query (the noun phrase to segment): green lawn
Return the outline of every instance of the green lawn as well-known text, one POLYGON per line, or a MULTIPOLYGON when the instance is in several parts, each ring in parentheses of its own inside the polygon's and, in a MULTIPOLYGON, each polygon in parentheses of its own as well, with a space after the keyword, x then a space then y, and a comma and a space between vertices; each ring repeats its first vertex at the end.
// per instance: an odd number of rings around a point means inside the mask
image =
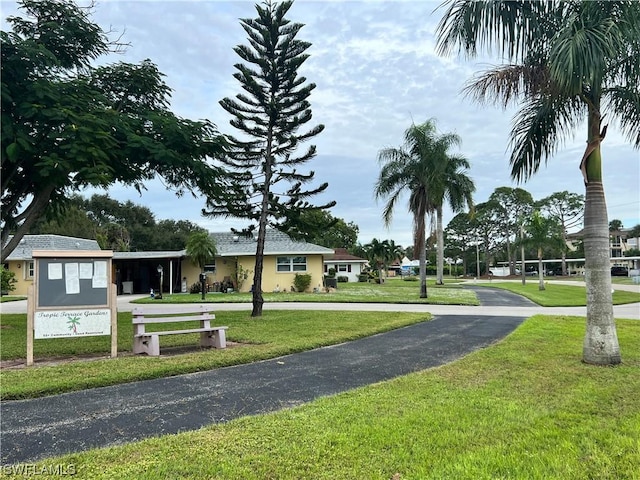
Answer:
POLYGON ((187 433, 154 438, 132 444, 49 459, 42 463, 73 465, 79 478, 104 479, 126 478, 147 479, 420 479, 640 479, 640 321, 618 321, 618 332, 624 364, 609 369, 580 363, 584 318, 536 316, 528 320, 502 342, 444 366, 318 400, 302 406, 266 415, 249 417, 187 433))
MULTIPOLYGON (((228 325, 227 340, 239 343, 224 350, 198 348, 198 334, 164 336, 161 340, 161 357, 131 356, 133 332, 130 313, 118 313, 118 350, 129 354, 120 358, 70 362, 53 366, 40 366, 17 369, 3 369, 0 373, 0 398, 7 399, 35 397, 89 388, 181 374, 256 361, 364 337, 430 319, 430 315, 422 313, 289 311, 265 311, 260 319, 251 318, 249 312, 216 312, 216 325, 228 325), (177 347, 188 347, 188 353, 169 355, 177 347)), ((71 359, 83 355, 108 355, 110 351, 110 336, 35 340, 34 357, 36 361, 51 357, 71 359)), ((26 357, 26 314, 0 315, 2 335, 2 360, 26 357)), ((164 329, 173 329, 174 325, 165 323, 164 329)), ((186 328, 182 323, 178 328, 186 328)))
POLYGON ((21 300, 25 300, 28 298, 25 296, 0 296, 0 303, 17 301, 21 300))
MULTIPOLYGON (((263 293, 265 302, 314 302, 353 303, 413 303, 436 304, 465 305, 479 305, 478 301, 474 293, 468 290, 461 289, 459 285, 449 281, 442 286, 436 286, 433 280, 427 282, 428 298, 419 298, 420 288, 418 281, 406 281, 399 279, 388 279, 384 284, 367 283, 339 283, 337 291, 329 293, 307 293, 285 292, 276 293, 268 292, 263 293)), ((205 298, 205 303, 250 303, 252 299, 252 293, 206 293, 205 298)), ((202 294, 165 294, 161 300, 153 299, 146 297, 134 303, 187 303, 202 302, 202 294)))
MULTIPOLYGON (((489 283, 476 283, 477 286, 500 288, 522 295, 542 306, 549 307, 555 307, 586 306, 586 289, 584 285, 566 285, 550 283, 545 283, 545 290, 540 291, 538 287, 538 282, 528 279, 525 286, 518 282, 507 282, 493 281, 489 283)), ((623 304, 640 302, 640 293, 617 290, 613 295, 613 304, 623 304)))

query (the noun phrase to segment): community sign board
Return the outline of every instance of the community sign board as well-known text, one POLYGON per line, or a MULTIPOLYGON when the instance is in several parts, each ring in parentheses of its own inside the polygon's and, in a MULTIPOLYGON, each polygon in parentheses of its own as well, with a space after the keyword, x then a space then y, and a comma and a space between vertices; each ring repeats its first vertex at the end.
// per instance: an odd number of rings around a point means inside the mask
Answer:
POLYGON ((27 365, 33 364, 33 340, 104 335, 111 335, 111 357, 117 357, 117 326, 116 291, 111 279, 113 252, 105 250, 91 251, 61 251, 37 250, 33 252, 34 264, 34 284, 28 300, 27 365))

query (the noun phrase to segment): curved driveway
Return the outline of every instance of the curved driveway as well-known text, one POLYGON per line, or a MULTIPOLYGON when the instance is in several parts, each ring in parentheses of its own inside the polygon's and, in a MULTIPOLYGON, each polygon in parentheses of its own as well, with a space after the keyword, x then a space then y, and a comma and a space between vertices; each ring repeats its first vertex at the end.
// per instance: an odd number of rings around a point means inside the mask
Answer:
MULTIPOLYGON (((131 383, 29 400, 3 402, 1 416, 1 464, 32 462, 55 455, 139 440, 147 437, 182 432, 248 415, 258 414, 297 405, 318 398, 446 363, 502 339, 530 315, 548 311, 519 296, 502 290, 481 288, 477 291, 483 307, 368 304, 265 304, 265 308, 354 310, 427 311, 434 313, 433 320, 355 341, 250 364, 173 377, 131 383)), ((224 309, 250 308, 246 305, 224 304, 224 309)))

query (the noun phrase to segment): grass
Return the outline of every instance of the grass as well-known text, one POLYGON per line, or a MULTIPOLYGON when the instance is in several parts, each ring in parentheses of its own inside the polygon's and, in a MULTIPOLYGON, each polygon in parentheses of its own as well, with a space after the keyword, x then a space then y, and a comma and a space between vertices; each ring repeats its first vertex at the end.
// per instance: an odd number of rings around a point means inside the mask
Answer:
POLYGON ((4 296, 0 296, 0 303, 10 302, 22 300, 26 300, 28 298, 25 296, 8 296, 2 295, 4 296))
MULTIPOLYGON (((422 313, 353 312, 286 311, 265 311, 260 319, 251 318, 249 312, 217 312, 216 325, 228 325, 227 340, 240 344, 223 350, 198 348, 198 334, 164 336, 161 340, 161 357, 131 356, 133 335, 130 312, 118 313, 118 348, 130 355, 112 359, 106 358, 90 361, 78 361, 49 366, 37 366, 32 368, 4 369, 0 372, 0 399, 30 398, 96 387, 169 376, 252 362, 364 337, 430 319, 430 315, 422 313), (183 347, 181 355, 167 355, 173 347, 183 347), (183 353, 184 347, 191 353, 183 353)), ((71 359, 86 355, 108 355, 110 351, 110 336, 38 340, 34 342, 34 360, 53 357, 71 359)), ((2 360, 26 357, 26 314, 7 314, 0 317, 2 333, 2 360)), ((172 324, 165 324, 164 329, 172 329, 172 324)), ((186 328, 185 323, 178 328, 186 328)))
POLYGON ((100 449, 47 460, 43 463, 73 465, 79 478, 194 479, 487 479, 507 478, 546 479, 639 479, 640 456, 640 321, 618 321, 618 332, 624 363, 616 367, 595 367, 580 363, 584 318, 535 316, 529 319, 502 342, 444 366, 318 400, 302 406, 270 414, 244 418, 192 432, 155 438, 122 446, 100 449))
MULTIPOLYGON (((538 282, 529 280, 524 286, 518 282, 502 282, 478 283, 477 286, 501 288, 519 294, 528 298, 539 305, 547 307, 559 307, 582 306, 586 306, 586 288, 582 285, 568 285, 549 283, 545 283, 545 290, 541 291, 538 288, 538 282)), ((640 293, 617 290, 613 293, 613 303, 616 305, 640 302, 640 293)))
MULTIPOLYGON (((348 303, 413 303, 459 305, 478 305, 478 299, 472 291, 461 289, 459 284, 446 283, 442 286, 436 286, 434 282, 427 282, 428 295, 427 299, 419 298, 419 281, 406 281, 399 279, 389 279, 384 284, 365 283, 339 283, 337 291, 329 293, 307 293, 285 292, 276 293, 268 292, 263 293, 265 302, 306 302, 310 303, 325 302, 348 303)), ((135 301, 135 303, 195 303, 202 302, 202 294, 165 294, 161 300, 152 299, 147 297, 135 301)), ((204 303, 250 303, 252 299, 251 293, 234 293, 230 294, 216 293, 206 293, 204 303)))

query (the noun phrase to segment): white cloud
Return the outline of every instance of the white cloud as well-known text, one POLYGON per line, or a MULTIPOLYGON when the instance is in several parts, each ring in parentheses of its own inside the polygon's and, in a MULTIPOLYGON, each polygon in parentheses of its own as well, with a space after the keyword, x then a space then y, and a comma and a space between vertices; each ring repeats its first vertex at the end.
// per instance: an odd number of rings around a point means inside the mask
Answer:
MULTIPOLYGON (((317 183, 329 181, 329 190, 317 201, 338 200, 332 214, 360 226, 360 241, 389 238, 405 246, 411 244, 412 223, 405 204, 399 204, 390 230, 384 229, 380 215, 384 202, 375 202, 372 189, 379 170, 376 155, 381 148, 401 145, 404 131, 412 124, 435 118, 440 131, 460 134, 463 143, 460 152, 471 161, 471 175, 477 184, 476 202, 484 202, 497 186, 517 186, 510 180, 508 141, 512 112, 495 107, 475 105, 460 92, 473 73, 485 68, 491 59, 469 62, 455 58, 442 58, 435 55, 433 33, 443 11, 433 12, 440 2, 384 1, 332 1, 298 0, 287 15, 290 20, 305 24, 298 37, 311 43, 310 56, 300 72, 318 86, 310 98, 315 122, 325 124, 326 130, 312 142, 318 146, 318 156, 307 166, 316 172, 317 183)), ((111 60, 137 62, 149 57, 166 75, 166 83, 174 90, 172 108, 176 114, 193 119, 209 118, 225 133, 232 133, 228 115, 217 102, 242 91, 232 75, 239 59, 232 48, 247 41, 238 19, 255 17, 254 1, 119 1, 99 2, 94 19, 105 29, 125 30, 124 40, 132 44, 125 54, 111 60)), ((620 218, 626 226, 640 223, 640 158, 637 150, 633 150, 611 125, 603 147, 605 182, 610 218, 620 218)), ((584 147, 585 127, 577 129, 575 139, 569 142, 528 182, 523 185, 537 200, 557 191, 585 192, 578 166, 584 147)), ((187 197, 176 200, 172 194, 152 183, 140 198, 136 192, 116 186, 110 190, 112 197, 148 205, 159 218, 189 219, 211 229, 227 229, 229 222, 223 219, 203 219, 199 213, 205 202, 187 197)), ((16 2, 2 1, 2 17, 15 13, 16 2)))

